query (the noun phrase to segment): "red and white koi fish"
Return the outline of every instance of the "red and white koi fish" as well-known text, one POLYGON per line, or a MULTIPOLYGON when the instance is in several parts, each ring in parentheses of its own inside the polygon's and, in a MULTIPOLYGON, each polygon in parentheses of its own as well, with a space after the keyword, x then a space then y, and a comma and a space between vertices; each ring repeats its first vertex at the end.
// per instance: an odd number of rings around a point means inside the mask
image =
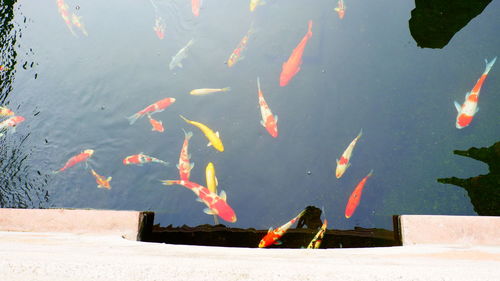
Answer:
POLYGON ((337 12, 340 19, 344 19, 343 18, 345 14, 345 12, 346 6, 345 8, 344 2, 343 0, 339 0, 337 6, 334 10, 337 12))
POLYGON ((226 202, 227 198, 226 194, 223 190, 218 194, 211 192, 205 187, 196 183, 190 181, 180 180, 164 180, 161 182, 165 185, 175 185, 173 184, 181 185, 189 189, 195 193, 199 198, 207 207, 203 212, 209 215, 216 215, 224 220, 232 223, 236 222, 237 218, 235 213, 231 206, 226 202))
POLYGON ((361 130, 355 139, 353 139, 341 156, 340 159, 337 159, 336 173, 336 177, 339 178, 344 174, 346 170, 350 165, 349 161, 352 155, 353 150, 357 142, 361 136, 362 134, 362 130, 361 130))
POLYGON ((243 59, 242 53, 246 48, 250 35, 254 32, 253 27, 253 23, 252 25, 245 35, 231 54, 228 60, 227 61, 227 67, 231 67, 239 61, 243 59))
POLYGON ((94 151, 95 150, 89 149, 88 149, 70 158, 62 168, 56 171, 54 171, 54 173, 58 173, 63 171, 81 162, 86 161, 93 155, 94 151))
POLYGON ((460 129, 466 127, 471 123, 474 116, 478 111, 478 100, 480 91, 483 84, 489 72, 496 61, 497 57, 489 62, 485 59, 486 65, 485 71, 483 73, 476 83, 474 87, 471 91, 466 94, 464 103, 460 106, 459 102, 454 102, 456 108, 458 112, 456 120, 456 128, 460 129))
POLYGON ((109 182, 111 181, 112 177, 110 177, 106 178, 96 173, 95 170, 91 169, 91 174, 95 177, 98 189, 99 188, 104 188, 109 190, 111 187, 109 182))
POLYGON ((199 15, 201 3, 200 4, 201 0, 191 0, 192 8, 192 12, 194 16, 198 17, 199 15))
POLYGON ((314 237, 309 244, 307 248, 310 249, 318 249, 320 246, 322 242, 322 240, 327 229, 327 225, 328 223, 326 219, 325 219, 322 226, 315 236, 314 237))
POLYGON ((192 132, 187 132, 184 130, 185 137, 180 154, 178 164, 176 165, 179 171, 180 179, 183 180, 189 181, 190 176, 190 172, 193 168, 194 167, 194 163, 190 163, 191 155, 188 153, 189 141, 193 134, 192 132))
POLYGON ((302 63, 302 56, 305 48, 308 41, 312 36, 312 27, 313 21, 309 19, 308 26, 308 31, 299 44, 295 48, 287 61, 283 63, 282 67, 282 71, 280 75, 280 86, 282 87, 287 85, 296 74, 300 71, 300 67, 302 63))
POLYGON ((159 121, 152 118, 150 114, 147 115, 151 125, 152 125, 152 131, 163 132, 164 132, 164 128, 162 124, 162 121, 159 121))
POLYGON ((80 17, 73 13, 71 18, 73 26, 74 25, 86 36, 88 36, 88 34, 85 28, 85 27, 81 21, 81 15, 80 17))
POLYGON ((278 116, 273 116, 273 115, 270 109, 263 96, 260 85, 260 80, 258 76, 257 78, 258 94, 259 103, 262 117, 261 124, 268 132, 272 137, 276 138, 278 135, 278 130, 277 126, 278 116))
POLYGON ((68 10, 68 5, 63 1, 65 0, 56 0, 57 6, 58 6, 58 10, 61 16, 65 22, 68 28, 73 35, 76 36, 76 35, 72 28, 72 25, 70 17, 68 10))
POLYGON ((0 116, 3 117, 10 116, 14 115, 14 112, 8 108, 4 106, 0 106, 0 116))
POLYGON ((9 70, 9 68, 4 66, 5 65, 0 65, 0 71, 5 71, 9 70))
POLYGON ((133 164, 141 166, 145 163, 149 163, 153 162, 162 164, 168 167, 169 163, 169 162, 164 161, 150 156, 146 155, 141 152, 141 153, 125 157, 123 160, 123 165, 128 165, 133 164))
POLYGON ((129 117, 128 118, 130 125, 132 125, 136 120, 140 118, 146 114, 151 114, 160 112, 175 102, 177 100, 174 98, 166 98, 152 104, 148 106, 142 110, 129 117))
POLYGON ((160 40, 164 38, 166 26, 164 20, 159 16, 157 16, 155 20, 155 24, 153 28, 157 36, 160 40))
POLYGON ((25 118, 21 116, 13 116, 1 122, 0 123, 0 137, 1 137, 6 133, 4 132, 9 131, 10 133, 14 133, 16 129, 16 126, 26 120, 25 119, 25 118))
POLYGON ((262 239, 259 243, 258 247, 260 248, 264 248, 274 244, 275 245, 279 245, 283 244, 279 240, 287 231, 300 217, 304 215, 306 211, 304 209, 302 212, 285 224, 273 230, 271 227, 268 231, 268 232, 262 239))
POLYGON ((358 184, 350 196, 345 210, 345 216, 346 218, 350 218, 354 213, 359 204, 362 195, 363 189, 365 185, 368 178, 372 176, 373 172, 373 170, 371 170, 368 174, 368 175, 363 178, 358 184))

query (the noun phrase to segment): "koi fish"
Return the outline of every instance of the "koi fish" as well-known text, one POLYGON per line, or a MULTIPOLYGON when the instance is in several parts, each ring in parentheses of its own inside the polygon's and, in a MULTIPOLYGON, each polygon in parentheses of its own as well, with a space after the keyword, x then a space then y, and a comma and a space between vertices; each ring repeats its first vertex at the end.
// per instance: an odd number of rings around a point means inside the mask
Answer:
POLYGON ((162 121, 159 121, 152 118, 150 114, 147 115, 151 125, 152 125, 152 131, 163 132, 164 132, 164 128, 162 124, 162 121))
POLYGON ((76 14, 72 13, 72 18, 71 18, 73 25, 74 25, 81 30, 82 33, 86 36, 88 36, 88 34, 85 28, 85 27, 81 21, 81 17, 77 16, 76 14))
POLYGON ((155 20, 155 24, 153 28, 157 36, 160 40, 164 38, 165 32, 165 28, 166 28, 164 20, 159 16, 157 16, 155 20))
POLYGON ((91 169, 91 174, 95 177, 98 189, 99 188, 104 188, 109 190, 111 187, 109 182, 111 181, 112 177, 110 177, 106 178, 96 173, 95 170, 91 169))
POLYGON ((260 87, 260 79, 261 78, 257 77, 258 95, 259 102, 262 119, 260 123, 268 132, 272 137, 276 138, 278 135, 278 130, 277 125, 278 117, 276 114, 274 117, 270 109, 263 96, 263 94, 260 87))
POLYGON ((372 176, 373 172, 373 170, 371 170, 368 174, 368 175, 363 178, 358 184, 350 196, 345 210, 345 216, 346 218, 350 218, 352 216, 359 204, 363 190, 363 189, 368 178, 372 176))
POLYGON ((89 158, 93 155, 94 151, 95 150, 89 149, 88 149, 70 158, 62 168, 56 171, 54 171, 54 173, 58 173, 63 171, 75 165, 80 162, 84 161, 88 161, 89 158))
POLYGON ((4 136, 5 132, 8 131, 13 134, 16 130, 16 126, 26 120, 25 119, 25 118, 21 116, 13 116, 1 122, 0 123, 0 137, 4 136))
POLYGON ((186 57, 187 59, 187 52, 189 48, 194 42, 194 41, 192 38, 186 45, 177 52, 175 56, 173 56, 169 65, 169 69, 172 70, 173 70, 176 66, 181 68, 183 67, 182 62, 186 57))
POLYGON ((325 219, 321 228, 320 229, 311 241, 307 247, 309 249, 318 249, 320 246, 325 233, 327 228, 327 220, 325 219))
POLYGON ((191 0, 192 6, 192 12, 194 16, 198 17, 199 15, 200 8, 201 4, 199 3, 202 1, 198 0, 191 0))
POLYGON ((235 213, 231 206, 226 202, 227 198, 226 194, 223 190, 218 195, 215 193, 209 191, 208 188, 193 182, 182 180, 164 180, 161 182, 165 185, 175 185, 173 184, 181 185, 189 189, 195 193, 199 198, 207 207, 203 212, 209 215, 216 215, 224 220, 232 223, 236 222, 237 218, 235 213))
POLYGON ((8 108, 4 106, 0 106, 0 116, 3 117, 10 116, 14 115, 14 112, 8 108))
POLYGON ((345 12, 346 6, 345 8, 344 2, 343 0, 339 0, 337 6, 334 10, 337 12, 340 19, 344 19, 343 18, 345 14, 345 12))
POLYGON ((260 248, 264 248, 274 244, 275 245, 280 245, 283 243, 279 240, 287 231, 300 217, 304 215, 306 211, 304 209, 302 212, 285 224, 273 230, 271 227, 268 231, 268 232, 262 239, 259 243, 258 247, 260 248))
POLYGON ((177 100, 174 98, 166 98, 152 104, 148 106, 142 110, 127 118, 129 121, 130 125, 134 124, 136 120, 145 115, 146 114, 151 114, 160 112, 175 102, 177 100))
POLYGON ((9 70, 9 68, 4 66, 5 65, 0 65, 0 71, 5 71, 9 70))
POLYGON ((146 155, 141 152, 141 153, 125 157, 123 160, 123 165, 128 165, 133 164, 141 166, 145 163, 149 163, 153 162, 162 164, 168 167, 169 163, 162 160, 146 155))
POLYGON ((204 95, 219 92, 226 92, 231 90, 231 88, 230 87, 227 87, 223 88, 213 89, 209 88, 195 89, 190 92, 191 95, 204 95))
POLYGON ((192 132, 187 132, 183 129, 185 136, 185 137, 182 148, 180 153, 179 160, 178 164, 176 165, 179 170, 179 175, 181 180, 185 180, 188 181, 190 177, 190 172, 194 167, 194 163, 190 163, 191 155, 188 153, 189 141, 192 136, 192 132))
POLYGON ((258 6, 267 4, 266 3, 266 2, 262 0, 250 0, 249 8, 252 13, 256 8, 258 6))
POLYGON ((339 178, 344 174, 346 170, 350 165, 349 161, 352 155, 353 150, 357 142, 361 136, 362 134, 362 130, 361 130, 355 139, 353 139, 344 152, 340 158, 336 160, 337 164, 336 169, 336 177, 339 178))
POLYGON ((225 151, 224 150, 224 147, 222 142, 219 136, 219 133, 217 132, 214 133, 210 128, 203 124, 198 122, 189 120, 184 117, 184 116, 180 115, 181 118, 188 123, 197 127, 204 133, 209 142, 207 146, 213 145, 214 148, 221 152, 225 151))
POLYGON ((65 0, 56 0, 57 6, 58 6, 58 10, 61 16, 62 17, 71 33, 76 37, 77 36, 75 32, 73 31, 72 26, 72 25, 68 10, 68 5, 63 1, 65 0))
POLYGON ((312 27, 313 21, 309 19, 308 26, 308 31, 299 44, 295 48, 287 61, 283 63, 282 67, 282 71, 280 75, 280 86, 282 87, 287 85, 296 74, 300 71, 300 67, 302 63, 302 56, 306 45, 308 41, 312 36, 312 27))
POLYGON ((241 40, 234 51, 231 54, 228 60, 227 61, 227 67, 231 67, 236 63, 244 58, 241 53, 245 50, 248 43, 249 37, 254 31, 253 28, 253 23, 252 25, 245 35, 241 40))
MULTIPOLYGON (((209 162, 206 167, 206 180, 207 188, 208 188, 210 192, 217 194, 217 190, 218 182, 215 171, 215 168, 212 162, 209 162)), ((214 223, 218 226, 219 222, 216 215, 214 215, 214 223)))
POLYGON ((482 86, 489 72, 496 61, 497 57, 489 62, 485 59, 486 65, 485 71, 483 73, 476 83, 474 87, 471 91, 466 94, 464 103, 460 106, 459 102, 454 102, 456 108, 458 112, 456 120, 456 128, 459 129, 463 128, 467 126, 471 123, 474 116, 478 111, 477 105, 480 92, 482 86))

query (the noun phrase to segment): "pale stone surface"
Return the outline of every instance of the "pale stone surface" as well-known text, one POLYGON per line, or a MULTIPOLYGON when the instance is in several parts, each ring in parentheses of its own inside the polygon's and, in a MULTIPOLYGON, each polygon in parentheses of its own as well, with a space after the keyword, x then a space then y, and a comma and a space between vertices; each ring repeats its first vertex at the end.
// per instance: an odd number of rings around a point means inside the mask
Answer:
POLYGON ((309 250, 305 249, 260 249, 209 247, 172 245, 130 241, 114 236, 98 236, 57 233, 32 233, 0 232, 0 272, 1 280, 30 281, 79 281, 110 280, 131 281, 176 280, 257 280, 272 281, 294 280, 365 281, 388 280, 441 281, 445 280, 488 281, 500 281, 500 247, 474 247, 410 246, 381 248, 309 250))
POLYGON ((435 244, 462 245, 466 246, 481 245, 489 245, 500 246, 500 217, 474 216, 455 216, 423 215, 400 215, 401 235, 403 245, 435 244))

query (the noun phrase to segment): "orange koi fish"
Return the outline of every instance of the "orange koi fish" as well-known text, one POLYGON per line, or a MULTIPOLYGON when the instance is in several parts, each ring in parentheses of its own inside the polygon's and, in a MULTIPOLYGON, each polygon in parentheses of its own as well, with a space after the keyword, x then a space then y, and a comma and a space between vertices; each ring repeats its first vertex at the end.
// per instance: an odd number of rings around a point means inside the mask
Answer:
POLYGON ((0 106, 0 116, 3 117, 10 116, 14 115, 14 112, 8 108, 4 106, 0 106))
POLYGON ((166 26, 164 20, 159 16, 157 16, 155 20, 155 24, 153 28, 157 36, 160 40, 164 38, 166 26))
POLYGON ((337 160, 336 173, 336 177, 339 178, 344 174, 346 170, 350 165, 349 161, 352 155, 353 150, 357 142, 361 136, 362 134, 362 130, 361 130, 356 138, 351 141, 351 142, 343 153, 339 160, 338 158, 337 160))
POLYGON ((489 72, 496 61, 497 57, 489 62, 485 59, 486 65, 485 71, 483 73, 476 83, 474 87, 471 91, 466 94, 464 103, 460 106, 459 102, 454 102, 456 108, 458 112, 456 120, 456 128, 459 129, 463 128, 467 126, 471 123, 474 116, 478 111, 478 100, 480 91, 483 84, 489 72))
POLYGON ((277 125, 278 117, 276 114, 274 117, 270 109, 263 96, 263 94, 260 87, 260 80, 258 76, 257 78, 258 94, 259 103, 262 117, 261 124, 268 132, 272 137, 276 138, 278 135, 278 130, 277 125))
POLYGON ((308 26, 308 31, 301 41, 293 51, 288 60, 282 64, 282 71, 280 75, 280 86, 282 87, 287 85, 296 74, 300 71, 300 67, 302 63, 302 56, 306 45, 308 41, 312 36, 312 27, 313 21, 309 19, 308 26))
POLYGON ((181 185, 189 189, 195 193, 199 198, 207 207, 203 212, 209 215, 216 215, 224 220, 232 223, 236 222, 237 218, 235 213, 231 206, 227 202, 227 197, 225 192, 221 191, 218 195, 215 193, 209 191, 208 188, 193 182, 182 180, 164 180, 161 182, 165 185, 175 185, 173 184, 181 185))
POLYGON ((232 53, 227 61, 227 67, 231 67, 239 61, 243 59, 242 52, 245 50, 248 43, 249 37, 254 31, 253 28, 253 23, 252 25, 245 35, 241 40, 234 51, 232 53))
POLYGON ((343 18, 345 14, 345 12, 346 6, 345 8, 344 2, 343 0, 339 0, 337 6, 334 10, 337 12, 340 19, 344 19, 343 18))
POLYGON ((111 187, 109 182, 111 181, 112 177, 110 177, 106 178, 96 173, 95 170, 91 169, 91 174, 95 177, 98 189, 99 188, 104 188, 109 190, 111 187))
POLYGON ((65 22, 68 28, 73 35, 76 36, 76 35, 72 28, 72 25, 68 10, 68 5, 63 1, 65 0, 56 0, 57 6, 58 6, 58 10, 61 16, 65 22))
POLYGON ((283 244, 279 240, 287 231, 299 218, 305 214, 305 210, 304 210, 291 220, 285 224, 275 229, 270 228, 268 232, 262 239, 259 243, 258 247, 260 248, 264 248, 274 244, 275 245, 279 245, 283 244))
POLYGON ((315 236, 314 237, 309 244, 307 248, 310 249, 318 249, 320 246, 322 242, 322 240, 327 229, 327 220, 325 219, 322 226, 315 236))
POLYGON ((77 16, 76 14, 72 13, 72 17, 71 18, 73 25, 74 25, 81 30, 82 33, 86 36, 88 36, 88 34, 85 28, 85 27, 81 21, 81 17, 77 16))
POLYGON ((56 171, 54 171, 54 173, 58 173, 63 171, 71 167, 80 162, 84 161, 88 161, 89 158, 93 155, 94 151, 95 150, 89 149, 88 149, 70 158, 62 168, 56 171))
POLYGON ((198 17, 199 15, 200 8, 201 4, 200 2, 202 1, 199 0, 191 0, 192 8, 192 12, 194 16, 198 17))
POLYGON ((169 163, 162 160, 146 155, 141 152, 141 153, 125 157, 123 160, 123 165, 128 165, 133 164, 141 166, 145 163, 149 163, 153 162, 162 164, 168 167, 169 163))
POLYGON ((8 131, 11 133, 14 133, 16 129, 16 126, 26 120, 25 119, 25 118, 21 116, 13 116, 1 122, 0 123, 0 137, 4 136, 5 132, 8 131))
POLYGON ((162 121, 159 121, 152 118, 150 114, 147 115, 151 125, 152 125, 152 131, 163 132, 164 132, 164 128, 162 124, 162 121))
POLYGON ((373 170, 371 170, 368 174, 368 175, 363 178, 358 184, 350 196, 345 210, 345 216, 346 218, 350 218, 354 213, 359 204, 363 190, 363 189, 368 178, 372 176, 373 172, 373 170))
POLYGON ((176 166, 179 170, 180 179, 182 180, 189 181, 190 176, 190 172, 194 167, 194 163, 190 163, 191 155, 188 153, 189 141, 193 134, 192 132, 187 132, 183 129, 185 136, 185 137, 180 154, 178 163, 176 166))
POLYGON ((129 121, 130 125, 131 125, 136 122, 135 121, 143 116, 148 113, 151 114, 160 112, 175 102, 177 100, 174 98, 166 98, 152 104, 148 106, 142 110, 127 118, 129 121))

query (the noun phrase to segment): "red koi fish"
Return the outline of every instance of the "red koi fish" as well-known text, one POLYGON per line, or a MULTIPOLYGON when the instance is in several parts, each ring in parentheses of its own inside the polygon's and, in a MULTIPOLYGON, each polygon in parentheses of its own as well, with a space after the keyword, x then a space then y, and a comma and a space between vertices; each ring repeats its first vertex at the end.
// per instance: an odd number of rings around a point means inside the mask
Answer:
POLYGON ((346 170, 350 165, 349 161, 352 155, 353 150, 357 142, 362 135, 362 130, 361 130, 356 138, 351 141, 351 142, 343 153, 341 157, 335 162, 337 162, 336 173, 336 177, 339 178, 344 174, 346 170))
POLYGON ((280 86, 282 87, 287 85, 296 74, 300 71, 300 67, 302 63, 302 56, 306 45, 308 41, 312 36, 312 27, 313 21, 309 19, 308 26, 308 31, 301 41, 293 51, 288 60, 282 64, 282 71, 280 75, 280 86))
POLYGON ((148 113, 151 114, 163 111, 166 108, 175 102, 177 100, 174 98, 166 98, 152 104, 148 106, 142 110, 129 117, 128 118, 130 125, 132 125, 138 119, 148 113))
POLYGON ((199 198, 207 207, 204 212, 209 215, 216 215, 224 220, 232 223, 236 222, 237 218, 235 213, 231 206, 226 202, 227 197, 225 192, 221 191, 218 195, 212 192, 207 188, 203 186, 193 182, 182 180, 164 180, 161 182, 165 185, 175 185, 173 184, 181 185, 189 189, 195 193, 199 198))
POLYGON ((133 164, 141 166, 145 163, 149 163, 153 162, 162 164, 168 167, 169 163, 159 159, 146 155, 141 152, 141 153, 125 157, 123 160, 123 164, 125 165, 129 165, 133 164))
POLYGON ((363 178, 358 184, 350 196, 345 210, 345 216, 346 218, 350 218, 354 213, 359 204, 363 190, 363 189, 368 178, 372 176, 373 172, 373 170, 371 170, 368 175, 363 178))
POLYGON ((3 117, 10 116, 14 115, 14 112, 8 108, 4 106, 0 106, 0 116, 3 117))
POLYGON ((8 133, 14 133, 16 130, 16 126, 26 120, 25 119, 25 118, 21 116, 13 116, 1 122, 0 123, 0 137, 4 136, 5 132, 8 131, 10 132, 8 133))
POLYGON ((58 6, 58 10, 61 16, 65 22, 68 28, 73 35, 76 36, 76 34, 73 30, 72 28, 72 24, 68 10, 68 5, 63 1, 65 0, 56 0, 57 6, 58 6))
POLYGON ((193 15, 197 17, 199 16, 200 6, 201 6, 200 4, 200 0, 191 0, 192 7, 192 11, 193 15))
POLYGON ((345 8, 344 2, 343 0, 339 0, 338 3, 337 7, 334 10, 337 12, 340 19, 344 19, 343 18, 345 14, 345 12, 346 6, 345 8))
POLYGON ((258 76, 257 80, 258 92, 258 96, 261 113, 262 118, 261 123, 261 124, 268 132, 272 137, 276 138, 278 135, 278 130, 277 126, 278 116, 273 116, 273 115, 270 109, 263 96, 263 94, 260 87, 260 80, 258 76))
POLYGON ((109 182, 111 181, 112 177, 110 177, 106 178, 96 173, 95 170, 91 169, 91 174, 95 177, 98 189, 99 188, 104 188, 109 190, 111 187, 109 182))
POLYGON ((185 135, 185 137, 180 154, 178 164, 176 165, 179 171, 180 179, 182 180, 189 181, 190 176, 190 172, 193 168, 194 167, 194 163, 190 163, 191 155, 188 153, 189 141, 193 134, 192 132, 187 132, 183 130, 185 135))
POLYGON ((89 149, 82 151, 81 153, 70 158, 62 168, 56 171, 54 171, 54 173, 58 173, 63 171, 83 161, 88 161, 89 158, 93 155, 94 151, 95 150, 89 149))
POLYGON ((155 25, 153 28, 157 36, 160 40, 164 38, 165 32, 165 23, 163 19, 159 16, 157 16, 155 20, 155 25))
POLYGON ((227 61, 227 67, 231 67, 239 61, 243 59, 242 53, 246 48, 250 35, 254 32, 253 27, 253 23, 252 25, 245 35, 241 40, 234 51, 232 53, 227 61))
POLYGON ((485 58, 486 66, 485 70, 476 83, 474 87, 471 91, 466 94, 464 103, 460 106, 459 102, 454 102, 456 108, 458 112, 456 120, 456 128, 459 129, 463 128, 467 126, 471 123, 474 116, 478 111, 478 100, 480 91, 483 84, 488 74, 495 62, 497 57, 495 57, 492 61, 488 62, 485 58))
POLYGON ((162 124, 162 121, 159 121, 152 118, 150 114, 147 115, 151 125, 152 125, 152 131, 163 132, 164 132, 164 128, 162 124))
POLYGON ((304 210, 291 220, 285 224, 275 229, 270 228, 268 232, 262 239, 259 243, 258 247, 260 248, 264 248, 274 244, 275 245, 279 245, 283 244, 279 240, 287 231, 299 218, 305 214, 305 210, 304 210))

